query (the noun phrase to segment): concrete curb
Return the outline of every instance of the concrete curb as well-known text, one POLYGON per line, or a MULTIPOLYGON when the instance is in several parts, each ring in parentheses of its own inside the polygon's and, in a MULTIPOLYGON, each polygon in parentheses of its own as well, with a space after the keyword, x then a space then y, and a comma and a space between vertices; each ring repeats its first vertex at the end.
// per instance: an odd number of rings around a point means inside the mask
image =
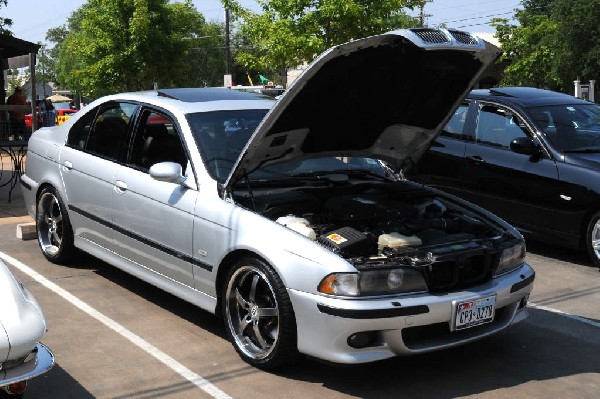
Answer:
POLYGON ((16 229, 16 235, 18 239, 23 240, 31 240, 37 238, 36 226, 35 222, 30 222, 28 223, 23 223, 17 224, 16 229))

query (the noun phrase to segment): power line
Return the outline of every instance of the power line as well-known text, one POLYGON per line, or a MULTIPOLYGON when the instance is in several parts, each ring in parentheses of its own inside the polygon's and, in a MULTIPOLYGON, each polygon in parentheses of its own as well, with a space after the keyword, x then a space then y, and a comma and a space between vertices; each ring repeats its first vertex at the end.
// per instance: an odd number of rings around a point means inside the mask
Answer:
MULTIPOLYGON (((459 18, 449 20, 445 20, 439 17, 437 18, 431 18, 435 21, 431 25, 437 25, 469 21, 480 20, 484 18, 502 17, 510 14, 514 14, 518 10, 519 4, 515 4, 513 5, 493 8, 488 10, 486 15, 481 15, 481 12, 475 13, 462 13, 459 18), (509 9, 511 11, 504 11, 509 9)), ((473 6, 493 3, 497 3, 497 0, 493 0, 491 1, 486 1, 475 3, 465 3, 451 6, 434 8, 429 10, 432 14, 441 15, 446 14, 445 10, 454 10, 467 9, 471 11, 477 8, 473 6)), ((472 25, 463 25, 460 27, 470 26, 472 25)), ((485 22, 479 25, 486 25, 485 22)), ((480 24, 472 24, 476 26, 480 24)))
POLYGON ((467 18, 459 19, 457 20, 445 21, 442 23, 447 23, 462 22, 477 19, 490 18, 497 17, 503 15, 509 14, 513 14, 512 10, 511 12, 507 12, 482 16, 467 18))

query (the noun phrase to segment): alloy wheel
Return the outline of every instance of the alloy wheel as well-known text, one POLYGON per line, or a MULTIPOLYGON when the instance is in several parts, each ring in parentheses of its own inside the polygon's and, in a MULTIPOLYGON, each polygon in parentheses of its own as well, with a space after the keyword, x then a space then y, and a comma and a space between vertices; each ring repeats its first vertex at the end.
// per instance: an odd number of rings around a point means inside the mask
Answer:
POLYGON ((226 291, 225 302, 226 320, 236 345, 241 352, 250 358, 255 360, 267 358, 276 346, 279 335, 279 309, 274 290, 265 274, 255 266, 247 265, 237 269, 230 279, 226 291))

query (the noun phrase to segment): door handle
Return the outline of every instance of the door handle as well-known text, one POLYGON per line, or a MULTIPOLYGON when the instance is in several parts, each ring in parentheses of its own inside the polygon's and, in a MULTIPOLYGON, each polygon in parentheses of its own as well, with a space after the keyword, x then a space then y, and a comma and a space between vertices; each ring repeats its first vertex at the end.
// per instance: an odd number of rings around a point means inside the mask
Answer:
POLYGON ((117 193, 124 193, 128 188, 127 184, 125 182, 118 180, 115 183, 114 188, 117 193))
POLYGON ((470 156, 466 157, 466 159, 471 162, 477 164, 484 164, 487 162, 480 156, 470 156))
POLYGON ((63 164, 63 168, 62 166, 63 171, 68 172, 70 172, 73 168, 73 164, 69 161, 65 161, 63 164))

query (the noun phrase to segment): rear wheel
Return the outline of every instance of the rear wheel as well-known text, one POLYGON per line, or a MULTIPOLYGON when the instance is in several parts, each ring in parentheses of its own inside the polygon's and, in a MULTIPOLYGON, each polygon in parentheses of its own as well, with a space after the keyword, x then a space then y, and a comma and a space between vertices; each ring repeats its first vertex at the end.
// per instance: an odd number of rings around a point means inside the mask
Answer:
POLYGON ((15 393, 11 392, 11 387, 9 386, 0 388, 0 399, 22 399, 24 396, 24 391, 27 385, 26 381, 25 383, 21 382, 14 385, 18 385, 25 384, 16 388, 19 389, 20 393, 15 393))
POLYGON ((588 225, 585 238, 586 242, 586 248, 594 266, 600 267, 600 212, 597 212, 592 216, 588 225))
POLYGON ((236 264, 228 274, 223 291, 223 311, 227 333, 236 350, 243 360, 256 367, 263 369, 273 369, 294 362, 298 356, 295 317, 289 297, 285 288, 279 277, 271 267, 259 259, 251 258, 246 258, 236 264))
POLYGON ((38 198, 36 214, 36 226, 39 245, 44 256, 51 262, 61 264, 66 262, 71 259, 75 252, 73 232, 65 206, 55 189, 51 187, 48 187, 43 190, 38 198))

